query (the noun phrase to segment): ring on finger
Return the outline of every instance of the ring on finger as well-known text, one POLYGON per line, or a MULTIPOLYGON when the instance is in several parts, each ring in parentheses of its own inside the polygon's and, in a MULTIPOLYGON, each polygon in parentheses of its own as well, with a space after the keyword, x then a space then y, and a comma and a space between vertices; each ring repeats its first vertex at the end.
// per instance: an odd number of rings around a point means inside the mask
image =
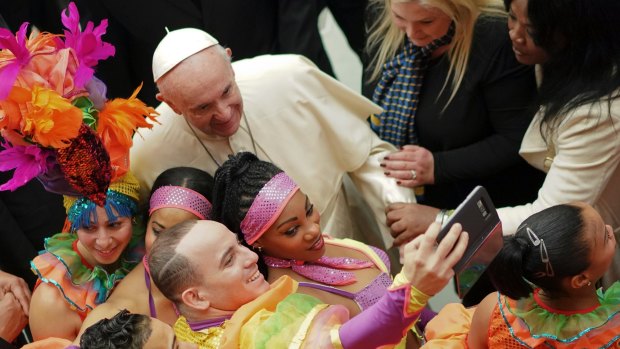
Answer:
POLYGON ((415 180, 417 177, 417 173, 416 171, 412 169, 411 171, 410 169, 411 176, 411 180, 415 180))

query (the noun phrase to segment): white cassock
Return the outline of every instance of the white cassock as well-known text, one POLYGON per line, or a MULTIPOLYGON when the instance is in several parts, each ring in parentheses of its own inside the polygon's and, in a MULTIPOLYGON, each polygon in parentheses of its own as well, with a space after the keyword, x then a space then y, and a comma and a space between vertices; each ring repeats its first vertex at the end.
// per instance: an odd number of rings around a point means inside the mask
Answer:
MULTIPOLYGON (((260 159, 274 163, 294 179, 320 212, 323 231, 335 237, 354 237, 368 243, 390 247, 393 240, 385 223, 385 206, 393 202, 416 202, 412 189, 397 186, 395 179, 386 177, 379 163, 384 156, 397 150, 392 145, 379 139, 370 129, 366 120, 370 114, 381 112, 379 107, 319 70, 305 57, 294 55, 265 55, 232 63, 237 83, 242 95, 246 120, 241 120, 239 131, 228 138, 207 135, 197 130, 198 137, 221 165, 229 154, 244 151, 256 152, 260 159), (372 211, 359 207, 343 184, 347 173, 372 211)), ((177 114, 163 102, 158 108, 160 125, 155 125, 152 130, 142 129, 136 134, 131 152, 131 169, 143 186, 143 192, 147 192, 159 174, 169 168, 179 166, 197 167, 214 175, 217 166, 189 128, 183 117, 177 114)))

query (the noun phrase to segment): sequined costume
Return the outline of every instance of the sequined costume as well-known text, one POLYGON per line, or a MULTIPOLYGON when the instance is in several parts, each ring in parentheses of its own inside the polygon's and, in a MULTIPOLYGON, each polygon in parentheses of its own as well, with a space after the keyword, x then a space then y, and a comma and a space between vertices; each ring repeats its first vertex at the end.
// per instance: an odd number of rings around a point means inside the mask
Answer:
POLYGON ((354 248, 367 255, 369 258, 381 272, 380 274, 363 288, 357 292, 350 292, 328 285, 311 282, 300 282, 298 286, 318 289, 327 292, 339 295, 352 300, 357 304, 362 311, 373 305, 384 295, 388 288, 392 283, 392 279, 388 272, 390 268, 389 260, 385 252, 377 248, 363 244, 353 240, 347 239, 326 239, 324 243, 351 248, 354 248))
POLYGON ((296 294, 297 283, 285 275, 276 281, 268 292, 238 309, 229 320, 219 319, 202 322, 202 327, 181 317, 173 327, 179 340, 198 344, 200 349, 229 348, 360 348, 390 348, 402 345, 401 339, 404 333, 412 326, 429 297, 409 285, 402 275, 398 275, 389 290, 378 303, 363 313, 349 321, 347 310, 343 306, 322 304, 318 299, 308 295, 296 294), (377 336, 377 331, 383 335, 377 336))
MULTIPOLYGON (((617 348, 620 344, 620 282, 615 282, 606 292, 598 291, 600 305, 586 311, 573 312, 554 310, 543 304, 537 295, 538 289, 529 297, 516 301, 497 293, 497 303, 493 310, 489 324, 488 348, 589 348, 617 348)), ((441 311, 437 317, 428 324, 426 333, 429 340, 423 348, 467 348, 466 338, 471 322, 471 310, 467 310, 459 305, 450 305, 450 307, 441 311)))
MULTIPOLYGON (((78 235, 74 233, 59 233, 45 240, 45 248, 31 263, 32 270, 39 278, 37 284, 43 282, 56 286, 72 309, 79 314, 82 319, 97 305, 103 303, 107 298, 115 285, 130 272, 143 256, 144 252, 143 244, 144 236, 143 232, 134 227, 132 237, 120 259, 120 263, 117 269, 111 273, 105 271, 101 266, 90 266, 77 250, 78 235)), ((139 188, 137 181, 130 172, 109 185, 105 207, 109 219, 113 221, 119 216, 130 217, 136 214, 139 188)), ((84 197, 73 197, 65 196, 65 204, 72 231, 89 224, 92 219, 96 219, 96 204, 84 197)))

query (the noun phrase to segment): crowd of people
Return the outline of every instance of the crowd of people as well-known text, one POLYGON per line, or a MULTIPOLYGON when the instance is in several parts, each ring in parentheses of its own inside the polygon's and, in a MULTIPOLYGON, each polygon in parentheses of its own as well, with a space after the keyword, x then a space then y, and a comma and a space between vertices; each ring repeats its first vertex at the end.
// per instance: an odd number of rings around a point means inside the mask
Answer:
POLYGON ((620 5, 616 0, 409 0, 274 2, 214 6, 207 1, 170 3, 56 2, 63 33, 41 17, 33 8, 0 6, 0 27, 0 49, 0 191, 0 214, 6 218, 0 236, 7 243, 0 257, 0 348, 435 348, 609 348, 620 345, 620 191, 620 36, 616 28, 620 5), (455 209, 475 186, 485 186, 497 208, 503 231, 503 248, 461 303, 432 310, 428 301, 448 285, 468 247, 470 234, 458 223, 446 225, 455 209), (332 7, 352 46, 367 66, 364 85, 373 89, 372 101, 335 80, 315 29, 319 8, 332 7), (177 16, 161 34, 128 14, 148 7, 156 26, 169 23, 164 13, 177 16), (18 17, 42 26, 38 30, 14 23, 18 17), (131 61, 131 50, 142 50, 133 57, 148 57, 148 64, 131 61), (241 16, 233 22, 223 17, 239 11, 241 16), (147 89, 134 88, 148 79, 147 89))

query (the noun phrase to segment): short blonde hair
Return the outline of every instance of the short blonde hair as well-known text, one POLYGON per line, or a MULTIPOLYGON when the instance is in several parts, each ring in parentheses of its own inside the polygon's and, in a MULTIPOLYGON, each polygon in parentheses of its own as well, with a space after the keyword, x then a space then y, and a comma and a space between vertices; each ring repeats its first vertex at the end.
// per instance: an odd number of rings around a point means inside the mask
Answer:
POLYGON ((437 8, 446 14, 455 23, 455 33, 448 52, 450 64, 448 74, 442 90, 443 91, 450 80, 452 92, 446 106, 453 99, 464 77, 468 63, 475 24, 479 16, 483 14, 495 17, 507 17, 501 0, 370 0, 371 9, 376 9, 379 13, 377 20, 369 29, 370 33, 367 45, 368 52, 376 52, 372 58, 369 67, 371 81, 377 81, 382 74, 383 66, 387 61, 396 55, 403 46, 406 34, 394 25, 391 15, 391 2, 407 2, 418 1, 422 6, 437 8))

